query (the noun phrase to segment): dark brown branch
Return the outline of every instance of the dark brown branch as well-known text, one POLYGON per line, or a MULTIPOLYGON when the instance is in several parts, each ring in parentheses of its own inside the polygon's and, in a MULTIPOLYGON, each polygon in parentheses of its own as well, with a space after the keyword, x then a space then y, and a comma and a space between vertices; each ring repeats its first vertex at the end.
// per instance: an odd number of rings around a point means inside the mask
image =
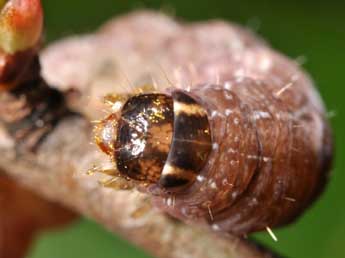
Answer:
MULTIPOLYGON (((0 81, 2 85, 9 85, 11 89, 7 91, 0 92, 0 120, 4 125, 9 133, 16 142, 16 149, 35 150, 39 143, 55 126, 61 118, 69 113, 65 103, 63 94, 47 85, 40 75, 40 66, 37 54, 31 58, 24 54, 24 58, 19 58, 13 57, 17 65, 8 69, 10 76, 5 71, 0 81), (22 61, 26 62, 26 69, 23 71, 22 67, 18 65, 22 61)), ((8 66, 12 66, 11 61, 8 66)), ((16 56, 22 57, 21 54, 16 56)))

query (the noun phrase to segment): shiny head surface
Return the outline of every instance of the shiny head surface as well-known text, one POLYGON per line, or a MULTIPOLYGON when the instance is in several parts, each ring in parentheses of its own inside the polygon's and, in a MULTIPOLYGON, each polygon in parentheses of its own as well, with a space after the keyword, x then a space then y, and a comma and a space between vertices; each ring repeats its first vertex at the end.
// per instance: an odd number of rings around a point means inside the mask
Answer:
POLYGON ((121 174, 133 179, 153 183, 158 181, 162 170, 167 159, 170 147, 173 131, 174 114, 173 113, 173 100, 169 96, 161 94, 142 94, 130 98, 125 104, 122 109, 118 125, 114 156, 116 165, 121 174))
POLYGON ((134 180, 151 184, 157 184, 162 188, 168 191, 176 191, 193 183, 207 161, 212 146, 210 128, 206 110, 192 98, 182 91, 177 91, 169 95, 156 93, 135 95, 129 98, 123 106, 119 114, 112 114, 96 125, 96 142, 103 152, 111 156, 120 174, 125 177, 134 180))

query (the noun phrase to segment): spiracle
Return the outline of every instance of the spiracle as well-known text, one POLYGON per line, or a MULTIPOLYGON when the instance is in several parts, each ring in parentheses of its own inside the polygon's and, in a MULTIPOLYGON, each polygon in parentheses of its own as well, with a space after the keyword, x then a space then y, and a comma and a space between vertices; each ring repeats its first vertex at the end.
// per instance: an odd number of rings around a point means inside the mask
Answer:
POLYGON ((122 95, 115 94, 107 96, 113 105, 113 112, 95 126, 95 139, 101 150, 111 157, 116 171, 116 175, 151 195, 154 205, 163 211, 185 222, 210 226, 213 230, 241 235, 287 224, 295 220, 316 198, 322 191, 326 182, 332 159, 332 141, 331 132, 322 103, 312 84, 296 63, 276 53, 260 40, 250 41, 251 34, 242 32, 241 41, 220 45, 211 41, 215 28, 210 25, 201 29, 189 28, 179 33, 191 33, 186 37, 168 38, 165 43, 166 58, 181 67, 179 75, 169 74, 173 82, 169 87, 156 88, 145 85, 145 90, 122 95), (197 38, 210 36, 210 44, 201 44, 197 38), (184 81, 191 73, 198 79, 189 84, 184 81), (206 56, 199 57, 196 51, 209 52, 206 56), (192 60, 192 70, 186 60, 192 60), (217 79, 213 80, 215 69, 217 79))

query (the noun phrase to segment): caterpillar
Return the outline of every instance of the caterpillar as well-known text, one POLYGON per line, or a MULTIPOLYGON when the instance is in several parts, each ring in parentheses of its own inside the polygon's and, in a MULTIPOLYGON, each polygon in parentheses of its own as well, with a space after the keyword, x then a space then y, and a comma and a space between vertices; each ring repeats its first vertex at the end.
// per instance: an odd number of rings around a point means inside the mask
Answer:
POLYGON ((216 41, 206 35, 215 35, 217 25, 229 29, 226 24, 215 24, 198 28, 189 27, 175 37, 166 39, 163 44, 166 58, 180 67, 180 73, 167 75, 174 80, 167 88, 151 85, 136 85, 143 90, 122 94, 110 94, 106 100, 112 104, 112 113, 95 125, 95 140, 100 149, 110 157, 115 169, 107 171, 126 187, 134 187, 151 195, 153 204, 161 210, 185 222, 208 226, 216 231, 242 235, 288 224, 300 216, 316 199, 324 188, 332 162, 332 136, 323 105, 310 80, 295 62, 277 53, 260 40, 239 28, 234 31, 239 35, 238 42, 224 39, 216 41), (193 74, 197 79, 190 83, 185 82, 186 74, 193 74), (189 64, 192 59, 192 70, 189 64), (216 69, 216 80, 213 74, 216 69))

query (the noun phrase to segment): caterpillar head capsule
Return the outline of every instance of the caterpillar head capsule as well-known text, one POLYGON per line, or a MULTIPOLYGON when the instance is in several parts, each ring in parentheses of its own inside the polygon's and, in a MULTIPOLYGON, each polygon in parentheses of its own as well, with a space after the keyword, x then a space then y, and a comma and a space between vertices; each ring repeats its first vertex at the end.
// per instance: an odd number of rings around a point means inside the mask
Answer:
POLYGON ((206 110, 192 98, 182 91, 176 91, 169 95, 157 93, 141 94, 131 97, 126 101, 119 113, 110 115, 96 126, 95 133, 96 142, 102 151, 111 156, 120 175, 128 179, 149 184, 156 184, 163 189, 169 192, 183 189, 193 183, 206 162, 212 148, 210 128, 206 110))

